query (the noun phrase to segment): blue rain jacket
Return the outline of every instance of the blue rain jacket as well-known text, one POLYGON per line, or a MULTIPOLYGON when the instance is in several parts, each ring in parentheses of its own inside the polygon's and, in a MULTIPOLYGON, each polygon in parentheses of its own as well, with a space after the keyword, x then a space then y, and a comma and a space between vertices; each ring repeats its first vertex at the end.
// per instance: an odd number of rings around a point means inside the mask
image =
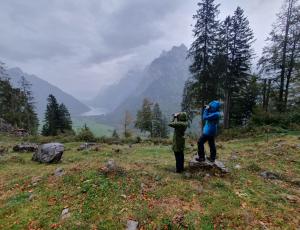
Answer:
POLYGON ((205 123, 203 130, 203 134, 209 136, 214 136, 217 134, 217 130, 220 117, 221 117, 221 113, 219 112, 220 106, 220 102, 216 101, 212 101, 209 105, 209 109, 205 109, 203 113, 203 120, 205 123))

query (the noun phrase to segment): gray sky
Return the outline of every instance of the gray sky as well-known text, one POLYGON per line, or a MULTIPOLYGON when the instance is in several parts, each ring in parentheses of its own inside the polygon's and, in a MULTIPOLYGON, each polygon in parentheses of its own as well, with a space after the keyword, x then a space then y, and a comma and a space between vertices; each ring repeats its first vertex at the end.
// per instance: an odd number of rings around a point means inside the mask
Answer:
MULTIPOLYGON (((93 97, 103 87, 119 80, 129 69, 143 66, 160 54, 162 50, 167 50, 174 46, 183 43, 189 46, 192 41, 192 16, 197 9, 196 5, 198 1, 192 0, 74 0, 0 0, 0 59, 9 67, 17 66, 22 68, 25 72, 36 75, 54 84, 80 99, 85 100, 93 97)), ((221 19, 232 13, 237 6, 241 6, 245 11, 256 37, 255 49, 258 55, 260 53, 275 17, 281 6, 283 0, 216 0, 221 3, 220 14, 221 19)))

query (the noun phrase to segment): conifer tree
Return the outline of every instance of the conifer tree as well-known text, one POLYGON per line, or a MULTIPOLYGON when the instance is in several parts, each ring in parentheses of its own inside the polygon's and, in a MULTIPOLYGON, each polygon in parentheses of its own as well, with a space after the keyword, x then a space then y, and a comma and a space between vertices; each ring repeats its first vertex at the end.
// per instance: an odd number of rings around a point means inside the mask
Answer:
POLYGON ((215 54, 218 25, 217 16, 219 12, 218 9, 219 5, 215 5, 214 0, 203 0, 198 3, 198 9, 196 13, 193 17, 196 21, 193 31, 195 39, 190 48, 188 56, 192 59, 192 64, 190 67, 190 71, 192 75, 192 79, 188 79, 189 83, 185 85, 187 86, 192 93, 185 93, 184 98, 185 109, 188 113, 188 107, 197 108, 203 108, 206 103, 211 100, 216 98, 217 92, 215 86, 216 80, 214 75, 211 74, 211 66, 215 54))
POLYGON ((59 105, 59 128, 61 133, 65 133, 65 131, 72 131, 72 123, 71 116, 66 106, 63 103, 59 105))
POLYGON ((143 132, 150 132, 151 137, 152 135, 152 107, 151 109, 152 104, 149 100, 145 98, 143 102, 142 109, 137 112, 137 116, 135 124, 135 127, 139 129, 143 132))
MULTIPOLYGON (((243 123, 243 119, 234 119, 232 115, 237 113, 241 113, 241 117, 245 117, 252 110, 253 106, 240 108, 238 101, 245 101, 250 100, 245 93, 248 90, 252 80, 250 72, 251 70, 251 60, 253 53, 253 51, 251 47, 254 40, 253 30, 250 27, 249 22, 242 9, 239 6, 235 11, 231 19, 232 20, 230 29, 231 36, 229 42, 229 66, 228 64, 229 72, 229 76, 226 83, 227 83, 224 88, 226 93, 225 102, 225 107, 224 111, 228 114, 224 114, 224 121, 226 117, 226 119, 234 123, 239 125, 243 123)), ((253 104, 255 100, 249 104, 253 104)), ((229 128, 229 122, 228 125, 229 128)))
POLYGON ((169 129, 168 122, 169 124, 167 117, 165 116, 163 116, 161 126, 161 138, 168 138, 169 136, 170 131, 169 129))
POLYGON ((152 137, 157 138, 161 138, 162 136, 162 123, 163 119, 161 109, 160 111, 160 107, 158 103, 155 103, 154 108, 153 106, 152 119, 152 137))
POLYGON ((45 114, 44 125, 43 124, 42 134, 46 136, 55 136, 60 133, 64 133, 67 131, 73 131, 72 128, 72 122, 70 114, 67 108, 64 104, 59 104, 56 99, 54 95, 49 95, 48 99, 47 100, 48 102, 45 114))
POLYGON ((59 109, 59 105, 55 97, 56 96, 54 96, 50 94, 47 100, 48 102, 45 114, 44 125, 43 124, 42 134, 45 136, 54 136, 58 134, 58 132, 57 132, 60 127, 60 121, 61 119, 59 109))
POLYGON ((112 134, 112 138, 117 139, 119 139, 119 136, 116 129, 115 128, 112 134))

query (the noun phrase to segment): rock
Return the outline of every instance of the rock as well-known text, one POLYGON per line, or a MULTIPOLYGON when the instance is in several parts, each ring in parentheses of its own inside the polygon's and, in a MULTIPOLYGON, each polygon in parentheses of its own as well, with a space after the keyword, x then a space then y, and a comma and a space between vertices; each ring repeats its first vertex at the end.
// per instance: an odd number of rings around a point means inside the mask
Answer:
POLYGON ((49 144, 44 144, 40 146, 39 145, 38 151, 36 151, 33 155, 32 160, 35 161, 42 163, 57 163, 60 161, 64 151, 64 145, 59 143, 47 143, 49 144))
POLYGON ((29 136, 29 132, 25 129, 15 129, 14 132, 15 136, 20 137, 24 137, 29 136))
POLYGON ((234 153, 233 152, 230 158, 230 160, 237 160, 238 159, 237 152, 234 153))
POLYGON ((34 152, 38 150, 38 145, 33 143, 22 143, 20 144, 19 144, 13 147, 13 151, 18 152, 34 152))
POLYGON ((60 177, 64 175, 65 173, 63 169, 64 168, 57 168, 54 173, 54 174, 56 177, 60 177))
POLYGON ((160 177, 162 176, 156 175, 154 179, 156 180, 154 181, 159 181, 163 178, 160 177))
POLYGON ((199 157, 197 155, 192 158, 192 159, 189 163, 190 168, 193 170, 215 170, 219 171, 219 172, 224 174, 229 173, 229 170, 225 167, 224 163, 218 160, 216 160, 213 163, 207 160, 206 160, 203 162, 199 162, 195 159, 199 157))
POLYGON ((138 224, 140 224, 136 221, 132 220, 128 220, 127 222, 127 226, 126 230, 137 230, 138 228, 138 224))
POLYGON ((96 143, 84 143, 80 145, 77 150, 80 151, 87 150, 96 145, 96 143))
POLYGON ((184 175, 186 178, 191 178, 192 176, 193 175, 189 172, 185 172, 184 175))
POLYGON ((260 176, 264 178, 264 179, 268 179, 273 180, 280 179, 280 176, 278 174, 271 172, 267 171, 263 171, 265 172, 260 173, 260 176))
POLYGON ((241 170, 241 165, 238 164, 234 166, 234 168, 239 170, 240 168, 241 170))
POLYGON ((286 197, 286 199, 292 203, 299 203, 300 201, 299 197, 294 195, 288 195, 288 194, 284 197, 286 197))
POLYGON ((196 191, 200 194, 203 193, 204 189, 202 185, 199 185, 196 190, 198 190, 196 191))
POLYGON ((28 201, 33 201, 36 197, 37 196, 31 193, 28 199, 30 200, 28 201))
POLYGON ((111 160, 108 160, 106 164, 106 169, 107 167, 108 171, 115 171, 117 168, 117 166, 114 160, 113 159, 109 159, 111 160))
POLYGON ((61 214, 61 220, 64 220, 70 217, 71 215, 71 213, 70 213, 68 208, 67 208, 63 209, 63 210, 61 214))
POLYGON ((31 182, 32 186, 36 186, 38 183, 39 182, 42 180, 42 177, 38 176, 34 176, 36 177, 32 177, 31 182))

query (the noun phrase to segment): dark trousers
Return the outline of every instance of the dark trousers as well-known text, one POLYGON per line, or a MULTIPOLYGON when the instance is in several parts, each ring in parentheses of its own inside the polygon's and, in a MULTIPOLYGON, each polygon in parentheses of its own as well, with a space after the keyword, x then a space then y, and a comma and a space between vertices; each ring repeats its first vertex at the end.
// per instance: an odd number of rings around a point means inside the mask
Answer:
POLYGON ((214 136, 208 136, 203 134, 199 139, 198 142, 198 154, 200 159, 205 159, 205 155, 204 146, 205 142, 207 142, 208 141, 210 149, 210 157, 213 162, 216 158, 216 151, 215 140, 214 136))
POLYGON ((184 168, 184 155, 183 151, 181 152, 174 152, 176 161, 176 172, 179 173, 183 172, 184 168))

